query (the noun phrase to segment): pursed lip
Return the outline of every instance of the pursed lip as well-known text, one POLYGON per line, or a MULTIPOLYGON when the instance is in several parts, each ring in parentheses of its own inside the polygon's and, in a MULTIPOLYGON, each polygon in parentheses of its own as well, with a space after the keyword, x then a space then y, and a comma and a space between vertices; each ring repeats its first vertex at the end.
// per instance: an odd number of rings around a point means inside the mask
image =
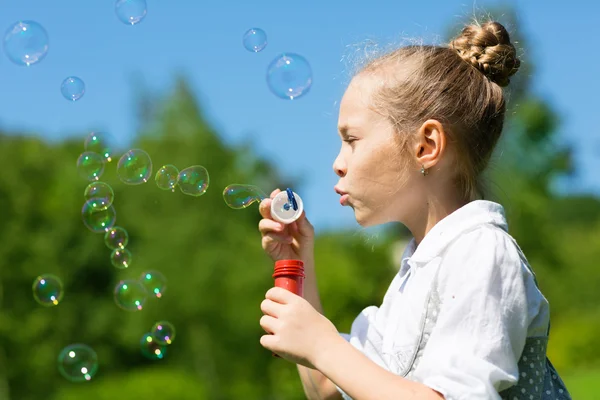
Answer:
POLYGON ((340 199, 340 203, 343 207, 344 206, 348 204, 349 194, 336 186, 337 187, 334 187, 335 192, 339 194, 341 196, 340 199))
POLYGON ((341 196, 347 195, 348 193, 342 190, 336 186, 334 188, 335 192, 341 196))

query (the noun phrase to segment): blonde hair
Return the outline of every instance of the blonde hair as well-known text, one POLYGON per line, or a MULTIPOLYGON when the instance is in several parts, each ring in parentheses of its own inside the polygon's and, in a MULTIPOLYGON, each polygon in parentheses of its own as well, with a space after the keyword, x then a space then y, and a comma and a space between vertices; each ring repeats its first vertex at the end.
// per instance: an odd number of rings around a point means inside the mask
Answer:
MULTIPOLYGON (((369 62, 358 73, 385 74, 382 85, 374 94, 373 105, 377 111, 389 118, 399 132, 414 132, 426 119, 436 119, 443 124, 450 143, 456 148, 457 160, 455 182, 467 200, 472 200, 484 195, 481 174, 485 170, 502 131, 506 106, 502 88, 508 85, 511 77, 518 70, 520 63, 507 31, 500 23, 491 21, 483 24, 467 25, 459 35, 446 46, 412 45, 397 49, 369 62)), ((412 137, 408 135, 398 135, 399 143, 403 150, 407 150, 412 137)))

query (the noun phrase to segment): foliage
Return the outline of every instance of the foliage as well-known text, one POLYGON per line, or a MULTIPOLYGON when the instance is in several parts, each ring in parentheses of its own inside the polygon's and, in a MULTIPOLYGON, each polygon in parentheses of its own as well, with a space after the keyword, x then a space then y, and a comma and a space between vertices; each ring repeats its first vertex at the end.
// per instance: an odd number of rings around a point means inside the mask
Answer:
MULTIPOLYGON (((86 231, 80 215, 86 183, 77 174, 74 161, 83 150, 83 138, 51 145, 32 135, 1 136, 0 158, 8 168, 0 168, 0 236, 2 311, 0 318, 0 353, 7 366, 0 371, 10 387, 10 399, 73 398, 106 399, 125 393, 132 398, 146 398, 152 392, 161 398, 254 399, 300 399, 302 391, 293 366, 273 357, 260 346, 259 305, 267 289, 272 286, 272 263, 262 252, 257 224, 260 218, 255 205, 245 210, 231 210, 223 201, 221 191, 229 183, 259 183, 266 191, 285 186, 269 163, 254 157, 248 149, 228 148, 204 121, 193 97, 182 80, 178 82, 172 95, 164 100, 156 119, 131 147, 142 148, 152 156, 154 169, 171 162, 181 169, 194 164, 204 165, 211 173, 209 191, 198 198, 158 190, 153 181, 139 186, 125 186, 116 177, 116 159, 108 164, 102 179, 114 187, 117 224, 129 231, 133 263, 126 271, 112 268, 102 235, 86 231), (130 313, 117 308, 112 297, 112 288, 121 279, 136 278, 145 270, 160 270, 169 280, 163 299, 150 300, 141 312, 130 313), (58 373, 55 360, 62 347, 79 341, 94 347, 100 359, 99 374, 89 385, 68 384, 58 373), (167 319, 177 327, 177 336, 163 361, 146 360, 141 354, 138 341, 158 319, 167 319), (59 306, 46 309, 35 303, 30 291, 33 280, 41 273, 54 273, 63 279, 66 295, 59 306)), ((370 273, 364 265, 390 266, 386 253, 373 253, 359 235, 339 240, 333 237, 318 242, 318 257, 332 314, 349 328, 352 313, 356 314, 365 302, 377 302, 393 272, 390 268, 380 270, 371 281, 356 292, 356 281, 369 282, 370 273), (336 276, 345 278, 343 285, 333 285, 336 276)))

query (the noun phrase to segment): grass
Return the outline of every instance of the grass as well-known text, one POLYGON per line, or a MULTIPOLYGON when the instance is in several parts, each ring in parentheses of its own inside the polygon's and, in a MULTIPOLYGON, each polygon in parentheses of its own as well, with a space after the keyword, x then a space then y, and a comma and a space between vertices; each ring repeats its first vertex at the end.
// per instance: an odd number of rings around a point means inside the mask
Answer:
POLYGON ((599 368, 575 371, 569 374, 566 374, 562 377, 573 399, 578 400, 600 400, 600 366, 599 368))

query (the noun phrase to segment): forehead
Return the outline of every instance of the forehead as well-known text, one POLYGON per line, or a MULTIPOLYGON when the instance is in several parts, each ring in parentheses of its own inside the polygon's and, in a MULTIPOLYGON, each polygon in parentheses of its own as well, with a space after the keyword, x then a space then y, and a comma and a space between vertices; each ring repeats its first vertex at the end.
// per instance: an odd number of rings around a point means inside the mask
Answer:
POLYGON ((340 127, 351 127, 374 121, 383 117, 374 111, 373 106, 373 95, 378 87, 378 82, 375 77, 359 75, 352 79, 345 92, 340 104, 339 120, 338 123, 340 127))

